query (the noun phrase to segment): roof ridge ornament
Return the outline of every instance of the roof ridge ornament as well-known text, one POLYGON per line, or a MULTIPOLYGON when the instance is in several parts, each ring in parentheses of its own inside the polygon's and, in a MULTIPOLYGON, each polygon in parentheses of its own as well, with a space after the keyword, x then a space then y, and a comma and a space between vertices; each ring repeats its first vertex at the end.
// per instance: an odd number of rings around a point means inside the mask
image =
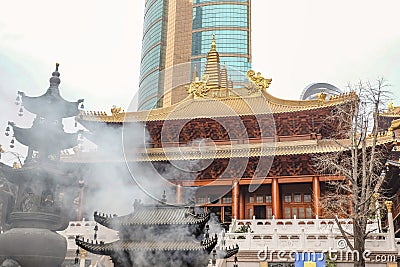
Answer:
POLYGON ((391 101, 388 105, 388 113, 394 113, 395 108, 394 105, 393 101, 391 101))
POLYGON ((50 87, 54 87, 58 88, 58 87, 60 83, 60 75, 59 70, 58 72, 59 66, 60 65, 57 61, 56 66, 56 68, 54 72, 53 71, 52 76, 49 81, 50 81, 50 87))
POLYGON ((191 95, 194 99, 198 98, 202 98, 206 97, 209 90, 210 90, 207 85, 207 84, 209 77, 208 75, 204 74, 201 79, 200 81, 198 77, 194 78, 196 79, 188 86, 186 86, 186 89, 189 95, 191 95))
POLYGON ((272 81, 272 79, 267 79, 261 76, 261 72, 257 72, 257 75, 254 70, 250 70, 248 71, 247 72, 247 77, 249 81, 257 86, 260 91, 265 92, 267 88, 269 88, 270 85, 272 81))
POLYGON ((400 129, 400 119, 396 119, 398 120, 393 120, 389 129, 390 132, 392 132, 398 129, 400 129))

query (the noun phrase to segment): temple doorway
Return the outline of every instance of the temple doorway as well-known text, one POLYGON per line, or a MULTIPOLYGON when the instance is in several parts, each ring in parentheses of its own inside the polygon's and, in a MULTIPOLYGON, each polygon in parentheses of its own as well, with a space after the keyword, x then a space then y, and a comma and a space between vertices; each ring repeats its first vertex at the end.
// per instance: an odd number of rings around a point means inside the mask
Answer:
POLYGON ((254 208, 254 215, 256 219, 266 219, 266 205, 255 205, 254 208))

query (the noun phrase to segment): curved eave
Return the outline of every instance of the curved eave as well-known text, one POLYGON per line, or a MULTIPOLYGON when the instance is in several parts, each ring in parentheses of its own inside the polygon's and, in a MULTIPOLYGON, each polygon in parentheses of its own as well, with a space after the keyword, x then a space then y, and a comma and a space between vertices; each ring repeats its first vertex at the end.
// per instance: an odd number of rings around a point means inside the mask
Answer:
POLYGON ((389 160, 388 163, 390 166, 394 166, 395 167, 400 168, 400 161, 395 161, 389 160))
MULTIPOLYGON (((137 149, 134 153, 126 153, 124 159, 114 158, 106 158, 89 153, 85 155, 83 153, 78 156, 63 157, 62 160, 66 162, 138 162, 177 161, 207 159, 247 158, 256 157, 271 157, 282 156, 305 155, 313 155, 340 152, 349 150, 350 141, 346 139, 342 140, 311 140, 274 142, 243 144, 217 145, 208 148, 206 147, 199 150, 192 147, 182 147, 148 148, 137 149)), ((386 135, 378 138, 377 145, 393 145, 394 140, 391 134, 386 135)), ((367 141, 367 145, 370 146, 374 143, 372 138, 367 141)))
POLYGON ((56 118, 66 118, 75 116, 79 114, 79 108, 78 110, 79 104, 83 101, 81 100, 74 102, 70 102, 65 100, 60 96, 55 96, 51 94, 47 93, 43 95, 38 97, 31 97, 23 95, 22 100, 23 105, 30 113, 36 114, 40 117, 45 118, 51 117, 56 118))
POLYGON ((239 249, 239 247, 237 244, 235 247, 231 248, 227 248, 224 250, 222 251, 225 253, 223 258, 225 259, 229 258, 238 253, 239 249))
MULTIPOLYGON (((349 140, 346 139, 342 140, 306 140, 298 141, 272 142, 249 144, 218 145, 209 149, 194 150, 190 147, 185 147, 147 148, 137 152, 134 159, 128 155, 126 158, 138 161, 156 161, 179 160, 213 159, 261 157, 287 156, 292 155, 319 154, 331 153, 345 151, 349 149, 350 144, 349 140)), ((394 141, 393 136, 390 135, 378 138, 378 145, 392 144, 394 141)), ((367 145, 371 146, 373 142, 372 138, 367 141, 367 145)))
POLYGON ((140 227, 145 226, 166 226, 170 227, 177 226, 186 226, 198 225, 200 226, 205 225, 210 218, 210 214, 209 212, 202 214, 195 214, 187 213, 184 220, 177 221, 179 220, 169 221, 160 221, 160 222, 148 220, 141 218, 135 218, 136 216, 135 212, 124 216, 116 216, 112 217, 104 216, 97 212, 94 212, 94 220, 98 223, 108 228, 115 230, 121 230, 121 228, 128 228, 136 226, 140 227), (190 217, 192 219, 187 219, 190 217))
POLYGON ((382 113, 384 114, 380 114, 380 117, 389 119, 393 120, 392 119, 394 120, 395 119, 400 119, 400 114, 382 113))
POLYGON ((304 112, 312 110, 327 108, 331 108, 335 106, 356 101, 358 97, 354 94, 349 94, 330 100, 323 101, 317 100, 286 100, 275 97, 266 92, 248 96, 236 96, 224 98, 199 98, 195 99, 188 97, 180 102, 168 107, 144 111, 121 113, 113 116, 103 115, 96 115, 93 113, 83 113, 76 119, 82 123, 85 121, 114 123, 139 122, 173 120, 201 118, 212 118, 269 114, 276 114, 298 112, 304 112))
POLYGON ((21 128, 17 126, 13 125, 13 129, 14 135, 18 142, 24 145, 32 148, 37 151, 41 151, 43 149, 50 151, 58 152, 61 150, 68 149, 77 146, 78 133, 66 133, 61 130, 57 130, 52 132, 48 132, 42 129, 34 128, 21 128))
POLYGON ((162 251, 169 252, 167 251, 175 252, 173 251, 194 252, 202 252, 206 251, 209 253, 216 245, 219 239, 215 238, 211 239, 201 242, 201 243, 193 240, 181 241, 162 241, 158 242, 154 241, 127 241, 119 240, 114 242, 106 243, 101 243, 94 241, 89 242, 85 241, 79 237, 76 237, 75 242, 78 246, 91 253, 99 255, 106 255, 111 256, 115 252, 119 252, 123 251, 127 252, 134 251, 162 251))

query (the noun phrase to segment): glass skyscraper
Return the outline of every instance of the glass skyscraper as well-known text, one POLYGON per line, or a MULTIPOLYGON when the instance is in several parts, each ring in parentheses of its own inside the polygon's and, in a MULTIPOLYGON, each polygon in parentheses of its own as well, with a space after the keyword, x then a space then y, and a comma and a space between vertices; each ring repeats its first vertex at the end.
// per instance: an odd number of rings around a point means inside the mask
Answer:
POLYGON ((160 73, 159 70, 163 67, 164 61, 162 54, 165 54, 165 45, 163 45, 163 39, 165 39, 166 31, 166 21, 163 17, 167 9, 167 1, 163 0, 146 0, 143 30, 142 50, 140 75, 139 90, 139 109, 150 109, 154 108, 158 97, 158 93, 160 73))
POLYGON ((171 93, 166 91, 181 83, 190 81, 191 71, 195 64, 200 74, 204 73, 207 54, 211 47, 212 35, 216 34, 217 47, 222 65, 226 63, 229 78, 237 85, 243 83, 246 71, 251 68, 251 35, 250 0, 146 0, 145 9, 139 93, 138 109, 143 110, 170 105, 180 100, 185 95, 182 88, 171 93))
POLYGON ((216 34, 217 48, 220 57, 221 65, 226 65, 228 70, 228 75, 233 81, 235 86, 243 84, 247 72, 251 67, 251 41, 250 0, 193 0, 192 48, 192 63, 196 64, 197 69, 204 73, 206 61, 206 57, 209 50, 213 34, 216 34))

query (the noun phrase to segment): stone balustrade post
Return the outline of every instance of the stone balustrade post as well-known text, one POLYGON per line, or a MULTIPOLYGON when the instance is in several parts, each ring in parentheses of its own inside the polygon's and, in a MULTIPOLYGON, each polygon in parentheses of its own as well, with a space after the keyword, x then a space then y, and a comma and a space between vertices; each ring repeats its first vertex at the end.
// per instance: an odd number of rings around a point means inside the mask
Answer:
POLYGON ((334 246, 334 241, 335 241, 333 233, 333 229, 331 227, 329 231, 328 237, 330 248, 332 248, 333 250, 334 246))
POLYGON ((276 220, 274 214, 272 217, 272 221, 271 226, 274 228, 276 228, 276 220))
POLYGON ((274 232, 273 236, 274 242, 273 242, 275 246, 275 249, 279 248, 279 242, 278 229, 276 228, 274 228, 274 232))
POLYGON ((387 216, 389 228, 389 232, 390 248, 392 249, 396 249, 395 231, 394 227, 392 210, 393 202, 391 201, 386 201, 385 204, 387 208, 387 216))
POLYGON ((303 228, 301 228, 300 241, 300 245, 302 250, 305 250, 306 248, 306 242, 305 229, 303 228))

